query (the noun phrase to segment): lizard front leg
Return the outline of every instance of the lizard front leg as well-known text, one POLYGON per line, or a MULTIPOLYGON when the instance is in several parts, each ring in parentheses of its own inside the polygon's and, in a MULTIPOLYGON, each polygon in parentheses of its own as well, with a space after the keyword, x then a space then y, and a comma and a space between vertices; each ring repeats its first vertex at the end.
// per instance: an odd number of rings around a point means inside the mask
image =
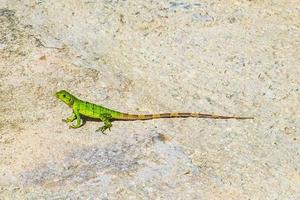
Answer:
POLYGON ((109 131, 112 126, 112 122, 111 124, 112 118, 111 114, 107 113, 103 113, 102 115, 101 113, 99 117, 102 122, 104 122, 104 126, 101 127, 96 130, 97 132, 100 131, 104 134, 105 134, 105 130, 108 129, 109 129, 109 131))
POLYGON ((65 119, 62 119, 62 121, 67 122, 65 123, 72 122, 76 119, 76 116, 74 112, 73 112, 71 116, 65 119))
POLYGON ((81 125, 81 120, 80 115, 78 110, 73 110, 73 112, 75 115, 76 121, 76 125, 71 125, 68 127, 73 128, 79 128, 81 125))

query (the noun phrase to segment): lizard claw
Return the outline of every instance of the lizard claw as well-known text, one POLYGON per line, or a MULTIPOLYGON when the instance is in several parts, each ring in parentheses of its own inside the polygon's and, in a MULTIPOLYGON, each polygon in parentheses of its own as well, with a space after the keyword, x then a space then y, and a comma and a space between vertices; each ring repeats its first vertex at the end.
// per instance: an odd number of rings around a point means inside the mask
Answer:
POLYGON ((101 130, 102 134, 106 135, 105 131, 107 128, 108 127, 105 126, 101 127, 101 130))
POLYGON ((70 125, 69 128, 72 129, 70 128, 75 129, 81 127, 76 125, 74 126, 75 125, 70 125))
POLYGON ((67 118, 68 119, 62 119, 63 122, 68 123, 73 121, 71 120, 67 118))
POLYGON ((104 135, 108 135, 105 133, 106 129, 109 129, 110 131, 110 128, 111 127, 103 126, 99 128, 95 131, 97 132, 101 131, 104 135))
POLYGON ((62 121, 68 123, 74 121, 74 120, 68 118, 66 119, 62 119, 62 121))

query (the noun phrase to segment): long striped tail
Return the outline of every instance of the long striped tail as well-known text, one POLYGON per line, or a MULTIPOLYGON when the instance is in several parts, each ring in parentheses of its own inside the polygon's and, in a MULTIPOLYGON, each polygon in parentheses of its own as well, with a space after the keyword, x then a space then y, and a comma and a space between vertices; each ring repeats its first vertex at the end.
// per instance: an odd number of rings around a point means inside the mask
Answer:
POLYGON ((182 113, 175 112, 171 113, 165 113, 157 114, 139 115, 123 113, 116 119, 121 120, 148 120, 162 118, 186 118, 190 117, 201 118, 222 119, 235 119, 239 120, 246 119, 255 119, 252 117, 247 117, 229 116, 215 115, 211 114, 193 113, 182 113))

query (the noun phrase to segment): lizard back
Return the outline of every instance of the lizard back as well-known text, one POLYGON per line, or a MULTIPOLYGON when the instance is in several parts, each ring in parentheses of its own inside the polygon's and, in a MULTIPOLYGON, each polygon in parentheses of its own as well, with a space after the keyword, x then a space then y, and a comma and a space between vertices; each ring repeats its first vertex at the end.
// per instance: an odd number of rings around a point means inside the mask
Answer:
POLYGON ((76 109, 78 106, 79 113, 82 115, 92 118, 99 119, 100 114, 107 113, 111 115, 113 119, 114 118, 121 114, 121 113, 99 105, 85 101, 79 100, 73 104, 76 109))

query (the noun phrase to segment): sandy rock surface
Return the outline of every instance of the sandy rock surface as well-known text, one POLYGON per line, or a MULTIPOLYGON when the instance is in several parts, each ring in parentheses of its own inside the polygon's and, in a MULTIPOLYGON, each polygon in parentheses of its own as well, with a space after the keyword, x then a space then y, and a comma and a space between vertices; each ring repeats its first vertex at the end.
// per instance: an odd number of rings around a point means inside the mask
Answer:
POLYGON ((295 0, 261 1, 232 0, 226 1, 146 1, 92 0, 74 1, 70 0, 34 1, 0 0, 0 199, 208 199, 281 199, 293 200, 300 199, 300 78, 300 28, 300 2, 295 0), (70 115, 71 109, 54 98, 54 92, 64 89, 83 99, 125 112, 145 114, 176 111, 212 113, 225 115, 254 116, 254 120, 219 120, 188 118, 182 119, 160 119, 148 121, 121 121, 113 123, 112 131, 106 136, 95 131, 102 123, 89 121, 79 129, 71 129, 60 120, 70 115))

